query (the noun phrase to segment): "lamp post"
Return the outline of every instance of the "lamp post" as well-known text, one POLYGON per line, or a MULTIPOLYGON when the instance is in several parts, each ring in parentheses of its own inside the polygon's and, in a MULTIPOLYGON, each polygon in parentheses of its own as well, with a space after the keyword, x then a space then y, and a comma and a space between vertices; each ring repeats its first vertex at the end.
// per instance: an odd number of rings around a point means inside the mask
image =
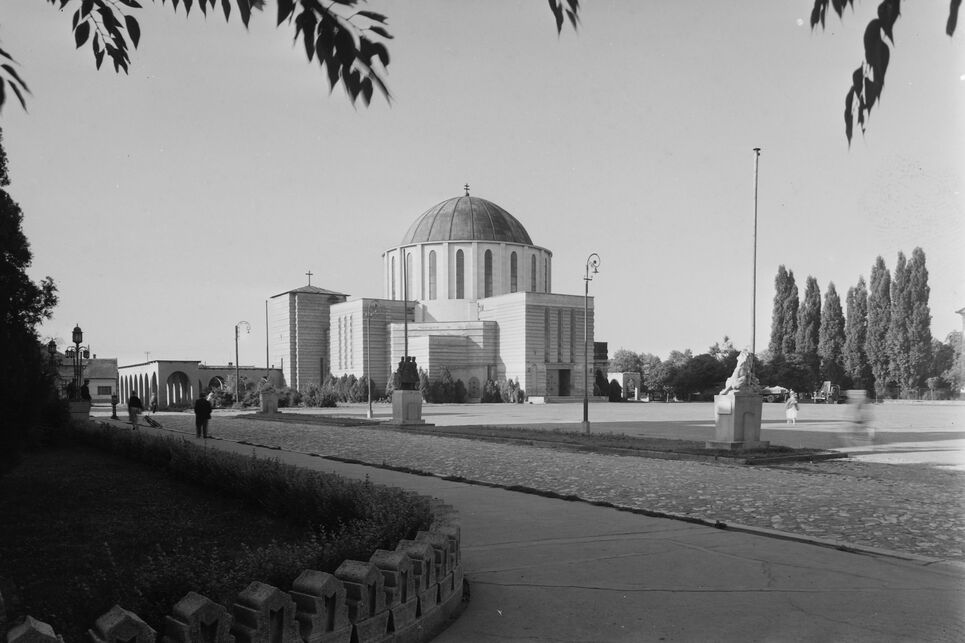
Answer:
MULTIPOLYGON (((83 368, 82 362, 82 358, 86 359, 90 357, 90 350, 89 346, 81 347, 83 340, 83 332, 78 323, 74 328, 72 332, 72 341, 75 345, 74 348, 68 348, 65 352, 65 356, 73 360, 73 379, 71 384, 70 397, 71 401, 77 401, 82 399, 81 392, 81 384, 83 368)), ((50 344, 48 344, 48 351, 50 348, 50 344)))
POLYGON ((235 389, 235 403, 239 405, 241 401, 240 390, 239 352, 238 346, 239 344, 239 330, 241 326, 245 327, 247 333, 250 333, 250 324, 246 321, 240 321, 235 326, 235 372, 236 376, 235 389))
POLYGON ((60 381, 59 370, 56 359, 58 352, 56 341, 51 339, 46 346, 48 351, 50 368, 53 378, 55 388, 59 396, 60 381))
POLYGON ((377 301, 372 301, 368 306, 366 316, 366 358, 365 356, 366 364, 364 371, 367 378, 368 398, 368 404, 367 419, 373 418, 372 401, 372 390, 371 347, 371 320, 373 316, 379 312, 379 306, 377 301))
POLYGON ((592 274, 598 274, 598 267, 600 264, 600 256, 596 253, 591 253, 588 257, 586 262, 584 308, 584 384, 583 407, 583 418, 582 423, 585 434, 590 432, 590 426, 588 418, 588 390, 590 386, 590 373, 588 357, 588 293, 589 283, 593 278, 589 270, 592 268, 592 274))
POLYGON ((752 287, 752 321, 751 352, 752 356, 751 367, 752 371, 756 360, 756 287, 757 265, 757 238, 758 216, 758 171, 761 148, 755 147, 753 150, 755 154, 754 195, 754 219, 753 242, 753 264, 752 287))

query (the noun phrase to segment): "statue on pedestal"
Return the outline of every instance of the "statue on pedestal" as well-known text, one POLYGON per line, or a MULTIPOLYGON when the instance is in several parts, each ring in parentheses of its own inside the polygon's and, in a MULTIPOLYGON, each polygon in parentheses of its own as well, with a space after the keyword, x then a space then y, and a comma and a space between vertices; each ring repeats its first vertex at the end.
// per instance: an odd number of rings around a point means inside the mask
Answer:
POLYGON ((399 364, 397 373, 398 377, 397 388, 400 390, 419 390, 420 380, 415 358, 406 356, 402 359, 399 364))
POLYGON ((745 349, 740 352, 738 357, 736 366, 731 376, 726 380, 724 389, 720 391, 720 395, 724 395, 731 392, 760 393, 761 387, 753 372, 754 355, 745 349))

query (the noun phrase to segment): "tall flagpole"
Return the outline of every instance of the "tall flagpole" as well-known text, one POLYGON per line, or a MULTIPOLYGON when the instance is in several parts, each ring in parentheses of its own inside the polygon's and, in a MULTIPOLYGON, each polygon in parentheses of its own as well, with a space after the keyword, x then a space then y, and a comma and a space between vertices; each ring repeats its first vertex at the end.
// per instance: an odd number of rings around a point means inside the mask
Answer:
POLYGON ((756 292, 757 270, 757 237, 758 215, 758 174, 759 160, 761 148, 756 147, 752 149, 755 153, 754 190, 754 222, 753 245, 752 314, 752 323, 751 354, 754 355, 756 362, 756 292))

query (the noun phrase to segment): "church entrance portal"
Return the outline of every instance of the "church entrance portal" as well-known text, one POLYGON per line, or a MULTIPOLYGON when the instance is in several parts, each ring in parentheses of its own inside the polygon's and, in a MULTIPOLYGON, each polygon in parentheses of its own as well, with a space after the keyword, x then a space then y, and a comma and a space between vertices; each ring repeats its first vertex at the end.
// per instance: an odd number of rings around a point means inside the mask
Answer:
POLYGON ((571 371, 568 369, 561 369, 559 372, 559 396, 570 396, 570 379, 571 371))
POLYGON ((571 369, 556 369, 548 368, 546 372, 546 395, 553 397, 571 395, 571 369))

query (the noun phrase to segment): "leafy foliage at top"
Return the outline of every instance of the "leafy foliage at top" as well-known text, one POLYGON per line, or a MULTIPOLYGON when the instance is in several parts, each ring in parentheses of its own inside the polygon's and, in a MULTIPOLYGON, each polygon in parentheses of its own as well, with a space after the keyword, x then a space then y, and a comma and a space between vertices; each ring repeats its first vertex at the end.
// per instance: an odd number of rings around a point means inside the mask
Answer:
MULTIPOLYGON (((900 0, 882 0, 878 6, 877 17, 868 22, 863 36, 864 60, 852 74, 851 86, 846 95, 844 116, 845 130, 849 145, 852 139, 855 122, 865 133, 866 123, 872 109, 881 97, 891 52, 885 38, 894 46, 894 26, 900 15, 900 0)), ((813 30, 819 23, 823 29, 826 25, 827 10, 829 5, 841 19, 844 9, 855 4, 853 0, 815 0, 809 21, 813 30)), ((949 12, 945 32, 950 38, 955 32, 961 0, 949 0, 949 12)))
MULTIPOLYGON (((391 102, 391 95, 384 79, 391 59, 385 42, 394 38, 387 29, 388 19, 385 15, 357 7, 366 5, 365 0, 277 0, 277 27, 284 23, 294 27, 294 40, 302 42, 309 62, 315 60, 326 74, 331 92, 340 82, 354 105, 359 99, 368 106, 376 90, 391 102)), ((128 72, 130 64, 130 47, 137 48, 141 35, 140 25, 132 12, 142 8, 138 0, 45 0, 63 10, 69 5, 77 6, 72 17, 73 38, 77 49, 89 44, 98 70, 108 57, 116 72, 128 72)), ((175 11, 182 5, 187 15, 194 6, 204 14, 221 10, 228 22, 234 5, 243 25, 247 28, 254 10, 264 10, 266 0, 169 0, 175 11)), ((26 110, 25 95, 31 92, 13 65, 17 62, 5 51, 0 48, 0 109, 4 106, 7 86, 26 110)), ((559 34, 566 18, 575 30, 579 23, 579 0, 548 0, 559 34)), ((168 0, 160 0, 165 6, 168 0)))

